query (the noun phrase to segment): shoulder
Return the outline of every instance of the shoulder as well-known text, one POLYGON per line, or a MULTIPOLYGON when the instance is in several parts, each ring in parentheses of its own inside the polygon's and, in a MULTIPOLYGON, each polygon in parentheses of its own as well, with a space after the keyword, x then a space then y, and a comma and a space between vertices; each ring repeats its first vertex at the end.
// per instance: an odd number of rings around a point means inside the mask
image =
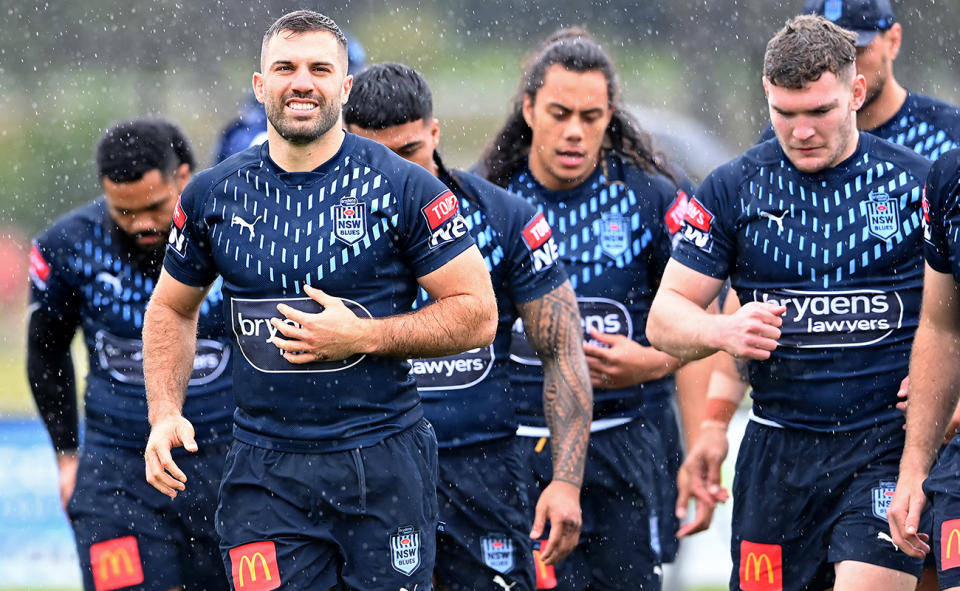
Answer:
POLYGON ((421 167, 397 155, 389 149, 377 142, 352 134, 348 134, 353 144, 350 150, 350 156, 354 165, 369 167, 384 176, 386 181, 402 185, 412 180, 422 182, 426 179, 432 179, 432 182, 439 184, 433 175, 421 167))
POLYGON ((912 100, 911 107, 911 111, 920 119, 932 123, 937 124, 937 127, 948 127, 949 131, 960 132, 957 126, 960 125, 960 109, 956 106, 928 96, 910 93, 908 100, 912 100))
POLYGON ((960 149, 954 149, 940 156, 933 164, 930 170, 927 181, 928 192, 927 197, 929 201, 939 200, 954 190, 960 182, 960 149))
POLYGON ((902 146, 875 137, 865 133, 861 133, 861 141, 869 142, 866 151, 871 159, 887 162, 896 167, 905 171, 923 182, 931 166, 930 160, 902 146))
POLYGON ((529 212, 531 216, 536 209, 522 198, 477 175, 470 172, 459 170, 454 170, 450 172, 458 182, 478 201, 481 208, 489 214, 495 214, 503 212, 516 214, 529 212))
POLYGON ((726 187, 735 189, 757 176, 762 168, 769 167, 779 167, 783 165, 783 153, 775 137, 755 145, 740 156, 714 169, 705 179, 697 193, 701 192, 703 187, 726 187))
POLYGON ((35 242, 39 245, 47 245, 58 248, 68 243, 73 243, 79 237, 85 237, 93 235, 93 228, 102 226, 107 214, 105 201, 102 197, 77 208, 58 218, 46 229, 35 237, 35 242))

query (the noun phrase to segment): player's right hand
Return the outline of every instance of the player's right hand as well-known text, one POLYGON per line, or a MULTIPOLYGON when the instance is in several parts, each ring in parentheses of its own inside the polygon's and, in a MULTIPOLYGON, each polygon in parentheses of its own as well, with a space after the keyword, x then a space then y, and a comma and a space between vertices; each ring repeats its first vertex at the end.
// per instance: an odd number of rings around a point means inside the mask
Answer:
POLYGON ((145 464, 146 480, 159 491, 172 498, 176 497, 179 491, 185 490, 186 476, 173 460, 171 452, 173 448, 181 446, 191 452, 196 452, 198 448, 195 438, 195 432, 191 423, 181 415, 171 415, 156 422, 152 427, 145 453, 145 464))
POLYGON ((777 348, 781 334, 782 316, 786 311, 786 307, 762 302, 749 302, 740 307, 737 311, 729 315, 715 315, 717 322, 718 338, 722 349, 738 359, 767 360, 771 352, 777 348))
POLYGON ((75 451, 58 455, 57 459, 59 476, 59 487, 62 507, 66 513, 67 506, 75 488, 78 465, 78 453, 75 451))
POLYGON ((926 502, 926 497, 922 489, 923 475, 901 471, 893 498, 887 510, 887 517, 893 542, 901 551, 915 558, 923 558, 930 550, 928 534, 919 532, 919 524, 921 515, 926 502))
POLYGON ((726 502, 729 498, 729 492, 721 486, 721 466, 728 453, 729 445, 724 425, 710 426, 704 425, 701 429, 697 439, 678 472, 678 495, 675 515, 682 521, 687 517, 688 505, 691 497, 695 500, 696 512, 694 518, 681 526, 676 535, 680 538, 700 532, 708 528, 712 520, 713 512, 717 504, 726 502))

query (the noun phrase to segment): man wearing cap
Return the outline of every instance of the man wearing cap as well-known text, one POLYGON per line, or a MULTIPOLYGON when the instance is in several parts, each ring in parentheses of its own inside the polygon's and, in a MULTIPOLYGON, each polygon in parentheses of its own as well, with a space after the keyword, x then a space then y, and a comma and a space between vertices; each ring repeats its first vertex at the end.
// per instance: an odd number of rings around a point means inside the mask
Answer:
MULTIPOLYGON (((931 160, 936 160, 942 153, 960 146, 960 108, 930 97, 910 92, 898 83, 893 74, 893 63, 900 50, 903 30, 901 24, 897 22, 889 0, 805 0, 804 13, 820 14, 837 25, 857 33, 857 72, 865 77, 867 84, 867 93, 864 105, 857 113, 857 127, 889 141, 908 147, 931 160)), ((766 140, 775 137, 772 128, 768 128, 761 139, 766 140)))

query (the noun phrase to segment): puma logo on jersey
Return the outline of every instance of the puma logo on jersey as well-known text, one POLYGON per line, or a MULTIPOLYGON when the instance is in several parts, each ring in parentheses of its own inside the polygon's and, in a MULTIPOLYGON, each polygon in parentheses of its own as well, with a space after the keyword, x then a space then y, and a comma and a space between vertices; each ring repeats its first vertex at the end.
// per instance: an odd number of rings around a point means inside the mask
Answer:
POLYGON ((518 582, 512 582, 508 584, 506 580, 502 576, 498 574, 493 577, 493 582, 499 586, 505 591, 510 591, 518 582))
POLYGON ((119 295, 122 291, 122 286, 119 278, 104 271, 100 271, 96 276, 96 280, 104 283, 113 288, 113 293, 119 295))
POLYGON ((780 216, 775 216, 770 212, 760 210, 758 213, 759 216, 765 218, 774 222, 777 224, 779 232, 783 232, 783 219, 787 212, 788 211, 784 211, 780 216))
POLYGON ((255 236, 254 225, 261 219, 260 215, 251 222, 248 222, 242 218, 234 214, 231 220, 231 227, 238 224, 241 228, 240 230, 241 236, 244 229, 248 229, 250 234, 251 241, 255 236))

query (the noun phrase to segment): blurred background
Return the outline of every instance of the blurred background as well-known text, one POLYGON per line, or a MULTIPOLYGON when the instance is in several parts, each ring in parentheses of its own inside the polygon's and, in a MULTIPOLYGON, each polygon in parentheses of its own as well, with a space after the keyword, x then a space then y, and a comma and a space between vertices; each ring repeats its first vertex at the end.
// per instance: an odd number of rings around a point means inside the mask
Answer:
MULTIPOLYGON (((366 48, 367 62, 401 61, 422 71, 433 89, 436 115, 441 121, 441 152, 453 166, 470 167, 506 114, 508 102, 518 85, 523 55, 559 26, 586 25, 615 57, 620 70, 624 100, 667 153, 677 158, 695 180, 751 145, 768 122, 759 76, 765 43, 787 18, 800 11, 803 0, 556 0, 552 2, 489 0, 332 1, 316 4, 266 0, 235 0, 214 2, 85 0, 81 2, 29 2, 6 0, 0 6, 0 292, 0 483, 0 589, 79 589, 72 540, 58 502, 52 448, 37 419, 26 385, 23 348, 29 238, 63 213, 100 195, 92 160, 94 142, 111 122, 149 114, 162 115, 180 124, 192 141, 202 168, 210 166, 220 130, 235 117, 250 92, 251 73, 257 68, 262 33, 275 18, 292 9, 313 8, 331 16, 366 48)), ((897 79, 909 89, 955 103, 960 102, 960 71, 957 67, 960 14, 948 0, 893 0, 894 11, 905 29, 903 47, 894 69, 897 79)), ((680 564, 667 579, 672 588, 723 586, 729 572, 727 534, 721 524, 688 545, 680 564)))

